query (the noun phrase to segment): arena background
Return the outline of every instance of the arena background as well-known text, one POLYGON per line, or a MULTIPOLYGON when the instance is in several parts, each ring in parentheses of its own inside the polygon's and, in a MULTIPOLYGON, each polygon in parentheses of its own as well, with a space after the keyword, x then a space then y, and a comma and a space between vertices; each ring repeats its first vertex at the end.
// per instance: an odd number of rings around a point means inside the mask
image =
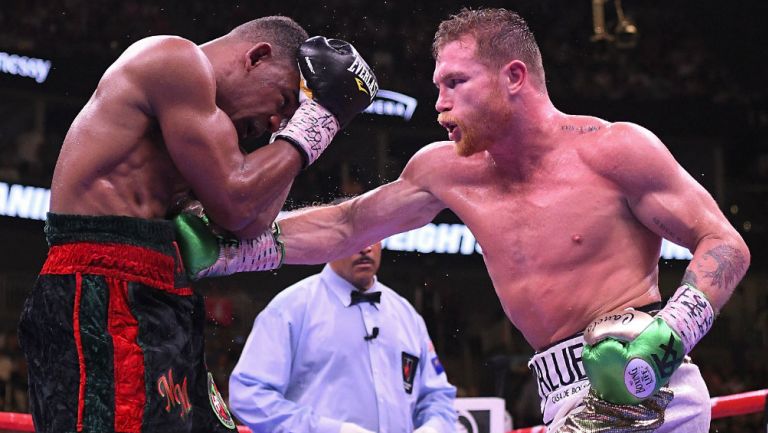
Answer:
MULTIPOLYGON (((161 2, 157 1, 11 0, 0 5, 0 310, 0 411, 27 411, 25 365, 17 344, 15 328, 21 306, 45 257, 46 248, 39 216, 62 139, 69 125, 94 88, 103 70, 133 41, 155 34, 178 34, 201 44, 254 17, 273 14, 289 15, 305 26, 309 33, 350 40, 375 68, 381 88, 413 97, 417 104, 409 120, 406 114, 413 101, 386 99, 375 108, 380 112, 361 114, 313 167, 298 176, 286 209, 330 201, 337 196, 357 194, 396 178, 408 158, 425 144, 446 137, 434 120, 436 91, 431 83, 431 40, 438 22, 463 6, 502 6, 517 10, 528 20, 542 49, 550 94, 557 107, 566 112, 595 114, 611 121, 634 121, 658 134, 683 166, 713 194, 723 211, 746 240, 753 253, 751 269, 708 336, 692 353, 705 375, 713 396, 766 388, 768 376, 768 307, 766 258, 768 194, 768 107, 766 103, 766 2, 624 0, 623 12, 637 24, 638 37, 593 42, 593 1, 583 0, 429 2, 424 0, 359 2, 340 0, 319 2, 277 1, 245 2, 192 0, 161 2)), ((401 240, 389 246, 417 251, 384 251, 380 278, 410 300, 424 316, 449 377, 463 396, 503 396, 517 428, 540 423, 535 386, 525 365, 532 351, 503 316, 479 254, 429 252, 435 247, 401 240)), ((225 395, 227 378, 255 316, 279 290, 320 268, 286 266, 278 271, 211 280, 198 285, 209 296, 208 361, 225 395)), ((660 260, 662 291, 669 296, 681 277, 688 260, 669 258, 660 260)), ((712 431, 744 432, 761 431, 759 415, 714 421, 712 431)), ((614 1, 603 5, 608 32, 613 32, 618 20, 614 1)), ((449 212, 439 215, 434 223, 459 224, 449 212)))

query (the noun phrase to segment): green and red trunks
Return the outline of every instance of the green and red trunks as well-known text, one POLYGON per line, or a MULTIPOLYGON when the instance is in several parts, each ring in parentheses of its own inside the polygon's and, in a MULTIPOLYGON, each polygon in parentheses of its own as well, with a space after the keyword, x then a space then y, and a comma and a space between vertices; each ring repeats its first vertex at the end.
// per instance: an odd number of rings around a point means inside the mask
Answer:
POLYGON ((205 316, 203 300, 190 286, 178 255, 172 225, 167 221, 114 216, 81 216, 49 214, 45 230, 50 247, 47 259, 25 304, 19 327, 19 338, 28 363, 31 408, 36 431, 41 433, 92 432, 142 433, 147 432, 233 432, 234 423, 206 367, 204 357, 204 326, 205 316))

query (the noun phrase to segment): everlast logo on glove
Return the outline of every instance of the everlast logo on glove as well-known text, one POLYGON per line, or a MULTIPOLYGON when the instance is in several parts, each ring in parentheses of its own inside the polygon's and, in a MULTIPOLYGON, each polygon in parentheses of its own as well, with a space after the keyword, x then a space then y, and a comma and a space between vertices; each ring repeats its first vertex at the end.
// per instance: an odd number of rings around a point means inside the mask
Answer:
POLYGON ((355 59, 351 66, 347 70, 355 74, 356 76, 355 80, 360 91, 366 93, 372 101, 378 90, 378 83, 372 71, 365 61, 361 57, 355 50, 355 59))
POLYGON ((372 70, 351 44, 342 40, 316 36, 306 40, 298 49, 297 60, 300 73, 300 106, 283 128, 272 136, 272 140, 281 139, 293 144, 302 155, 304 168, 312 164, 327 147, 339 129, 344 127, 358 114, 370 106, 378 90, 377 80, 372 70))
POLYGON ((302 90, 305 95, 317 102, 334 115, 342 126, 348 124, 354 116, 370 105, 378 91, 378 84, 374 72, 352 44, 342 40, 315 36, 307 40, 299 47, 298 64, 304 85, 302 90))

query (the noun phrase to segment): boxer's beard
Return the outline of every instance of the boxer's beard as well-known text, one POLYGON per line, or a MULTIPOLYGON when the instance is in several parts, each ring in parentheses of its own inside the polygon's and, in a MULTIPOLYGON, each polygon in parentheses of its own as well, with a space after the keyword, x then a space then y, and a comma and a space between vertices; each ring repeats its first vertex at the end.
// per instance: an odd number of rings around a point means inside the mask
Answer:
POLYGON ((512 116, 510 108, 506 106, 500 98, 486 94, 483 99, 475 102, 479 108, 469 113, 460 119, 448 112, 438 114, 438 122, 444 122, 455 123, 461 132, 461 137, 455 144, 456 151, 459 156, 466 157, 488 149, 496 140, 499 132, 499 128, 508 124, 512 116))

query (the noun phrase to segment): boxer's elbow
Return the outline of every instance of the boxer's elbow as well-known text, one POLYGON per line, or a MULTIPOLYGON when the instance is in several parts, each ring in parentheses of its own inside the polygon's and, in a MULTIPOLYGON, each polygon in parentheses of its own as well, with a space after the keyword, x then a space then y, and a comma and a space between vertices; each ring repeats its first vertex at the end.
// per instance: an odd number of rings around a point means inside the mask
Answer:
POLYGON ((244 236, 247 228, 263 223, 256 221, 256 217, 248 217, 247 209, 235 202, 229 202, 217 207, 215 210, 208 209, 208 214, 215 224, 223 229, 240 237, 244 236))
POLYGON ((710 250, 709 257, 713 259, 718 263, 716 272, 722 276, 719 282, 724 290, 720 290, 719 294, 715 295, 712 300, 713 306, 716 312, 721 311, 730 297, 739 286, 739 284, 744 277, 750 265, 751 259, 751 254, 749 249, 742 237, 734 230, 732 235, 721 239, 721 244, 710 250))
POLYGON ((733 248, 739 253, 737 253, 741 258, 742 263, 743 261, 743 271, 745 274, 751 263, 751 253, 746 243, 740 235, 737 232, 733 242, 734 246, 733 248))
POLYGON ((701 238, 694 250, 694 257, 702 253, 702 257, 709 257, 715 259, 722 271, 727 271, 727 274, 731 276, 732 288, 739 282, 746 272, 751 262, 751 254, 749 248, 744 240, 737 230, 729 225, 727 228, 719 232, 712 233, 701 238))
POLYGON ((272 224, 282 207, 284 201, 273 192, 258 193, 254 194, 250 187, 239 183, 235 183, 219 196, 220 206, 217 206, 216 212, 211 214, 219 225, 231 232, 241 236, 246 236, 260 233, 272 224))
POLYGON ((725 250, 730 252, 729 254, 731 261, 734 265, 742 270, 742 275, 745 273, 749 266, 751 261, 751 254, 749 248, 743 238, 734 227, 730 226, 728 230, 720 236, 723 245, 725 250))

